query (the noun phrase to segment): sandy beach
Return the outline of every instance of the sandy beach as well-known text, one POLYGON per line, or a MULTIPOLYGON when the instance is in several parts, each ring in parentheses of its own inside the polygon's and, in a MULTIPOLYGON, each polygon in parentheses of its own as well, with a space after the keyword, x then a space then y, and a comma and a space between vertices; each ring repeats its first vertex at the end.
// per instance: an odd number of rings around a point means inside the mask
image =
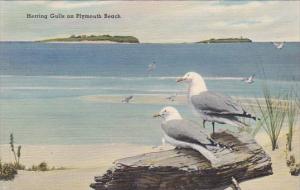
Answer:
MULTIPOLYGON (((52 190, 73 189, 77 190, 84 189, 89 189, 89 185, 93 180, 94 176, 102 174, 111 166, 113 161, 119 158, 145 153, 153 150, 151 146, 144 146, 125 144, 107 144, 105 145, 23 145, 22 158, 21 163, 27 166, 37 165, 39 163, 44 161, 48 163, 48 165, 58 167, 62 166, 68 168, 65 170, 57 170, 44 172, 24 171, 19 171, 19 173, 13 181, 0 181, 0 190, 38 190, 43 189, 52 190)), ((9 145, 0 145, 1 155, 1 160, 9 162, 13 160, 9 145)))
MULTIPOLYGON (((286 138, 286 131, 282 130, 281 134, 278 141, 279 149, 272 151, 271 149, 271 145, 268 138, 264 132, 257 134, 256 140, 264 149, 271 157, 273 171, 273 175, 243 182, 240 185, 243 190, 282 190, 282 189, 289 190, 300 190, 300 176, 290 176, 289 169, 286 165, 285 157, 286 153, 285 154, 286 138)), ((300 161, 300 138, 299 140, 300 134, 299 130, 295 132, 293 140, 293 149, 292 153, 295 157, 298 164, 300 161)))
MULTIPOLYGON (((76 190, 89 189, 89 185, 93 180, 94 176, 100 175, 113 165, 114 160, 124 157, 132 156, 148 152, 159 151, 159 149, 169 149, 173 147, 167 146, 158 148, 154 148, 150 146, 127 144, 105 144, 103 145, 23 145, 22 158, 21 162, 27 166, 45 161, 51 166, 59 167, 62 166, 68 168, 65 170, 59 170, 43 172, 23 171, 19 171, 19 173, 13 181, 0 182, 1 190, 41 190, 39 189, 54 190, 71 189, 76 190)), ((257 134, 256 139, 259 144, 263 146, 266 151, 272 158, 273 175, 240 183, 242 190, 264 190, 268 189, 277 190, 282 190, 283 188, 287 190, 299 190, 300 184, 300 177, 291 176, 285 162, 285 131, 282 131, 279 141, 279 149, 275 151, 271 151, 271 146, 267 137, 264 132, 257 134)), ((298 163, 300 159, 300 141, 299 136, 300 134, 299 129, 295 134, 293 143, 294 147, 293 153, 296 157, 298 163)), ((2 161, 12 161, 12 156, 10 153, 9 145, 0 145, 1 155, 2 161)))

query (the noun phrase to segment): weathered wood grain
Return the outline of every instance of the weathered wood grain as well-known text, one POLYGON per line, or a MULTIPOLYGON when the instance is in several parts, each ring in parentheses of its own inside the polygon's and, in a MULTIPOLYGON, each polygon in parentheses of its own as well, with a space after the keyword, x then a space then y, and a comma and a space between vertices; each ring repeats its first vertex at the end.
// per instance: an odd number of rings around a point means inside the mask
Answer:
POLYGON ((245 133, 233 133, 229 131, 216 132, 213 138, 222 144, 226 145, 226 149, 220 147, 212 150, 220 161, 218 165, 213 167, 200 153, 190 149, 176 149, 157 152, 148 153, 115 161, 115 165, 113 169, 109 170, 102 176, 95 177, 95 182, 90 185, 93 189, 100 190, 173 190, 193 190, 210 189, 228 186, 233 182, 231 180, 233 176, 238 182, 272 174, 271 159, 259 145, 249 136, 245 133))

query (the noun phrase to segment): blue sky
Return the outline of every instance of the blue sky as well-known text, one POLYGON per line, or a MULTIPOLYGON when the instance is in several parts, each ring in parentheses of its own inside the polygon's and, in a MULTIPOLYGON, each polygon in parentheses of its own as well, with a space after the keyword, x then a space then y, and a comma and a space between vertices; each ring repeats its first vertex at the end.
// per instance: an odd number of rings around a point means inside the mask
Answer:
POLYGON ((73 34, 100 34, 123 35, 132 35, 138 37, 141 42, 192 42, 210 38, 237 37, 243 36, 248 37, 256 41, 300 41, 300 1, 224 1, 166 1, 162 2, 152 1, 135 2, 133 1, 122 2, 112 1, 52 1, 0 1, 1 12, 0 15, 0 40, 15 40, 19 41, 36 40, 55 37, 64 37, 73 34), (97 19, 79 20, 81 19, 26 19, 26 13, 35 14, 43 14, 60 13, 65 15, 78 13, 87 14, 105 13, 120 14, 122 18, 113 20, 97 19))

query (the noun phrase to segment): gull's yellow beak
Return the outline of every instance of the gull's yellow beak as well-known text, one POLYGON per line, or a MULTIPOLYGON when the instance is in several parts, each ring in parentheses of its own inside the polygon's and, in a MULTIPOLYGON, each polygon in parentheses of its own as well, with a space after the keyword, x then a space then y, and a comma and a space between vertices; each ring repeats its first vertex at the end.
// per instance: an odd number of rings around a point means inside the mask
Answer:
POLYGON ((181 77, 177 79, 176 82, 181 82, 185 80, 185 78, 183 77, 181 77))
POLYGON ((159 117, 160 117, 162 116, 158 113, 157 113, 153 115, 154 118, 159 117))

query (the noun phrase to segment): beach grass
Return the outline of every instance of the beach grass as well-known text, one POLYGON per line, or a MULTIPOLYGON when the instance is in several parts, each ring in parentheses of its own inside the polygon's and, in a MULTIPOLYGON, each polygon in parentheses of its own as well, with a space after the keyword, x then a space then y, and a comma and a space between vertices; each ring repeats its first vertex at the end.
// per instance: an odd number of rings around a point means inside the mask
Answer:
POLYGON ((25 170, 30 171, 46 171, 61 170, 65 170, 68 168, 64 167, 58 167, 52 166, 54 167, 49 167, 47 163, 45 162, 41 162, 41 163, 37 165, 33 165, 29 168, 25 170))
POLYGON ((12 132, 10 135, 10 144, 9 142, 11 150, 11 151, 13 155, 15 160, 14 164, 16 169, 18 169, 18 167, 22 168, 22 165, 20 164, 21 152, 21 146, 20 144, 17 148, 17 152, 15 149, 15 145, 14 136, 12 132))
POLYGON ((0 180, 10 180, 14 179, 14 178, 17 173, 17 169, 16 169, 14 164, 12 163, 2 163, 1 159, 0 161, 0 180))
POLYGON ((45 171, 60 170, 64 170, 68 168, 62 167, 49 167, 47 163, 45 162, 44 161, 37 165, 33 165, 27 169, 26 166, 20 163, 21 155, 21 145, 17 146, 17 151, 15 147, 15 142, 13 133, 11 133, 10 136, 10 140, 9 145, 10 151, 13 156, 13 158, 14 162, 6 163, 2 163, 0 159, 0 180, 13 180, 18 173, 18 170, 37 171, 45 171))
POLYGON ((293 89, 289 92, 288 97, 288 101, 287 112, 287 122, 288 126, 287 141, 287 149, 288 151, 292 151, 292 143, 294 131, 294 126, 296 125, 298 113, 300 111, 298 111, 299 109, 297 105, 297 93, 293 89))
POLYGON ((256 101, 260 115, 261 115, 262 126, 265 131, 267 134, 271 142, 272 147, 272 151, 278 148, 278 144, 277 141, 284 123, 285 118, 287 114, 286 109, 287 111, 288 101, 284 100, 283 98, 284 98, 282 94, 279 94, 275 96, 274 95, 272 96, 270 90, 266 84, 264 85, 263 86, 263 102, 262 102, 258 100, 256 101))

